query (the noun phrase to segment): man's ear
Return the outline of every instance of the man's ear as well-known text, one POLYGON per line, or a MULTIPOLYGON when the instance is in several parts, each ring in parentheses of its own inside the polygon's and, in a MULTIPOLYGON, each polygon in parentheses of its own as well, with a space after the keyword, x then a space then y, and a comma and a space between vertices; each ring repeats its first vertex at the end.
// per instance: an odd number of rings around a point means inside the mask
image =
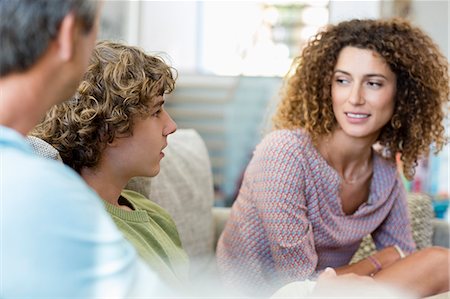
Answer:
POLYGON ((56 38, 58 55, 64 61, 70 61, 73 55, 74 51, 76 31, 77 30, 76 26, 77 26, 75 15, 72 11, 64 17, 61 23, 61 25, 56 38))

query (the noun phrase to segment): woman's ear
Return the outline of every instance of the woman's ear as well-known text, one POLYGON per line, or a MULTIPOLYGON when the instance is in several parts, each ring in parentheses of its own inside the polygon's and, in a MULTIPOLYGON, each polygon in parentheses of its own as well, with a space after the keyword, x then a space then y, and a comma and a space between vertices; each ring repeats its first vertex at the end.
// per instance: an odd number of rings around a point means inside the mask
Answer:
POLYGON ((61 25, 57 34, 56 42, 57 44, 57 52, 60 58, 64 61, 70 61, 74 53, 75 39, 77 27, 76 29, 77 24, 75 16, 73 12, 71 12, 64 17, 61 23, 61 25))

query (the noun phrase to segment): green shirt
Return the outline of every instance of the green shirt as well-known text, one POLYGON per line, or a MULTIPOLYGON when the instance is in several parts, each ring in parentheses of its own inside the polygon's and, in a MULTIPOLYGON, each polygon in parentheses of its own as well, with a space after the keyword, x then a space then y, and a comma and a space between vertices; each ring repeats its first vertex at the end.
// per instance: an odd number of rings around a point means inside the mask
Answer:
POLYGON ((188 276, 188 266, 189 262, 188 257, 182 246, 176 226, 171 216, 163 208, 136 192, 129 190, 123 190, 121 196, 128 200, 135 211, 128 211, 106 202, 105 201, 106 209, 124 235, 136 249, 139 254, 150 266, 154 270, 171 285, 180 286, 187 282, 188 276))

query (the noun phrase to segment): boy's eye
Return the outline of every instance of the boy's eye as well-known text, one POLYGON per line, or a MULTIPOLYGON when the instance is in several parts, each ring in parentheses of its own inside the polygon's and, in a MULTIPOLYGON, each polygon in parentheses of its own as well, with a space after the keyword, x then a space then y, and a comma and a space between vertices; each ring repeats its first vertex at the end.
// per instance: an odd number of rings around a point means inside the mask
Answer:
POLYGON ((156 117, 159 116, 162 111, 162 109, 157 110, 155 113, 154 113, 151 115, 156 117))

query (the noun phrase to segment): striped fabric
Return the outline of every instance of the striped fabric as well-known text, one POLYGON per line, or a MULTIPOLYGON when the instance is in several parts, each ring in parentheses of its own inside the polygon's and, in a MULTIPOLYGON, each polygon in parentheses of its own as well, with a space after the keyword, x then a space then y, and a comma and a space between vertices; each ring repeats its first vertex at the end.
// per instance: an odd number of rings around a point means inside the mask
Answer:
POLYGON ((378 249, 396 244, 409 253, 415 250, 408 215, 405 191, 394 164, 375 154, 373 160, 373 174, 368 201, 360 206, 354 214, 348 216, 343 213, 338 194, 340 178, 336 171, 329 166, 313 145, 308 135, 300 130, 279 130, 267 135, 258 146, 246 171, 241 189, 218 245, 217 254, 219 268, 226 284, 237 286, 255 288, 259 291, 272 291, 289 282, 297 280, 313 279, 326 267, 339 267, 347 264, 358 247, 362 238, 371 232, 378 249))

